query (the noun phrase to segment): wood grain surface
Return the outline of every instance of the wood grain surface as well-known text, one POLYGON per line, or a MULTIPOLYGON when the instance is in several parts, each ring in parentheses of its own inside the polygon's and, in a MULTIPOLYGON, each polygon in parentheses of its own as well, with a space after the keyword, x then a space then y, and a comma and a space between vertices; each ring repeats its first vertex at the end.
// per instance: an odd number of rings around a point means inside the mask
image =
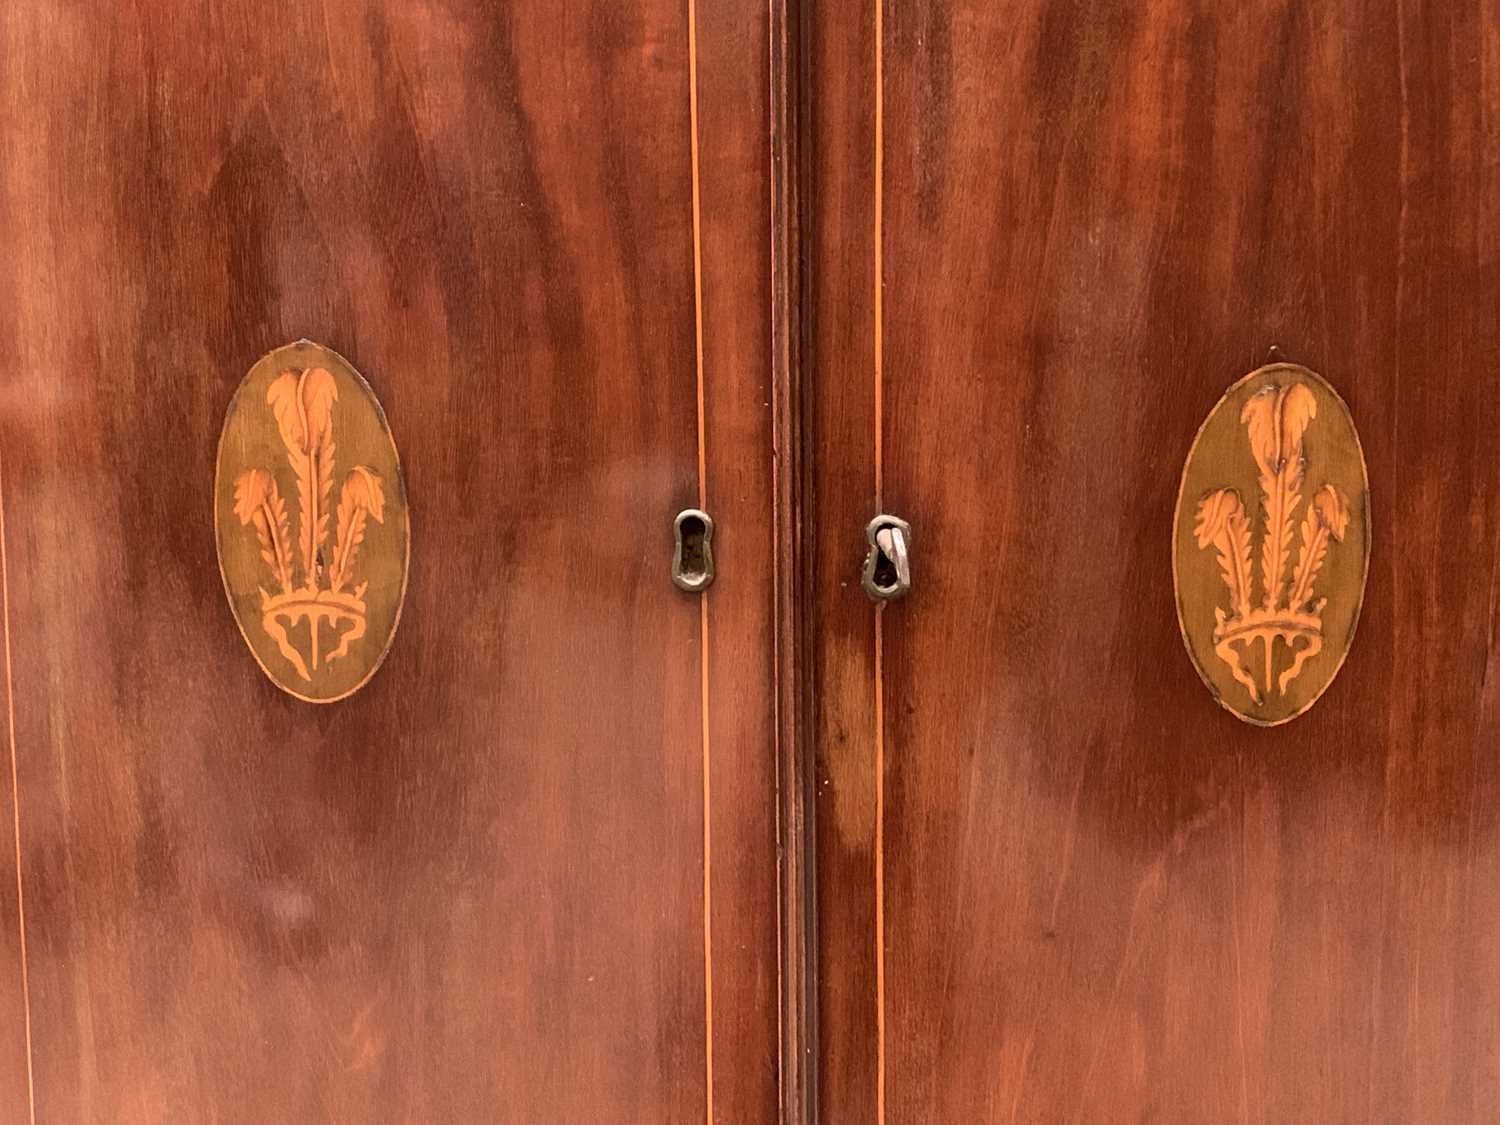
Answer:
POLYGON ((1499 463, 1495 457, 1500 298, 1500 23, 1491 4, 1241 3, 1034 0, 1007 5, 928 0, 888 6, 877 42, 874 4, 819 7, 812 39, 816 199, 808 316, 815 322, 815 582, 823 600, 817 683, 823 1121, 880 1121, 883 1044, 885 1122, 1485 1122, 1500 1118, 1500 826, 1499 463), (1344 672, 1312 711, 1278 730, 1253 730, 1222 711, 1202 688, 1176 634, 1170 558, 1173 503, 1184 457, 1199 423, 1230 382, 1266 361, 1271 348, 1326 375, 1350 404, 1369 461, 1374 545, 1364 615, 1344 672), (877 1008, 873 611, 857 591, 860 524, 874 512, 872 339, 884 340, 884 506, 915 524, 913 595, 883 612, 885 1010, 877 1008), (876 48, 883 71, 883 320, 874 321, 876 48))
POLYGON ((795 1081, 829 1122, 1485 1122, 1500 1116, 1499 688, 1500 468, 1493 456, 1500 343, 1500 21, 1482 0, 1441 4, 1045 0, 752 7, 711 0, 528 5, 297 0, 272 21, 247 0, 121 6, 15 5, 1 15, 0 483, 7 783, 0 792, 0 1121, 758 1122, 776 1119, 778 1032, 800 1036, 796 947, 777 949, 777 914, 795 935, 797 816, 774 807, 805 733, 815 760, 817 1058, 795 1081), (1199 683, 1177 637, 1170 559, 1175 490, 1194 430, 1224 389, 1272 352, 1325 374, 1351 406, 1370 470, 1373 540, 1364 616, 1346 667, 1316 708, 1282 728, 1257 731, 1222 713, 1199 683), (317 710, 277 692, 243 650, 219 588, 212 534, 212 456, 228 395, 256 356, 304 334, 340 350, 370 378, 400 443, 412 510, 411 590, 391 658, 354 700, 317 710), (915 593, 878 614, 857 584, 865 521, 883 507, 914 523, 915 593), (719 581, 701 601, 667 582, 672 513, 700 501, 716 516, 719 581))
POLYGON ((772 389, 770 196, 769 7, 726 0, 700 0, 696 3, 700 149, 705 504, 714 517, 718 576, 707 594, 710 779, 712 810, 714 994, 713 1005, 714 1087, 713 1120, 730 1124, 778 1120, 778 1081, 777 738, 774 561, 776 538, 772 389))
POLYGON ((366 3, 219 1, 117 5, 19 4, 0 14, 4 188, 0 192, 0 480, 5 528, 16 786, 0 798, 7 841, 19 810, 19 850, 0 847, 0 1120, 22 1122, 686 1122, 774 1120, 776 1092, 776 935, 772 625, 769 350, 767 17, 722 1, 366 3), (388 661, 356 698, 319 709, 285 696, 260 674, 236 633, 213 561, 212 481, 215 440, 233 387, 258 355, 303 335, 335 347, 367 376, 387 411, 407 476, 412 524, 411 585, 388 661), (704 491, 727 557, 704 606, 670 585, 671 517, 704 491))
POLYGON ((807 18, 803 46, 808 77, 802 117, 805 217, 802 233, 805 260, 802 383, 807 487, 805 537, 809 619, 810 734, 814 763, 816 913, 817 1109, 824 1122, 871 1122, 875 1114, 873 838, 875 833, 873 610, 858 581, 865 545, 864 524, 876 509, 874 472, 872 186, 874 61, 872 4, 820 5, 807 18))

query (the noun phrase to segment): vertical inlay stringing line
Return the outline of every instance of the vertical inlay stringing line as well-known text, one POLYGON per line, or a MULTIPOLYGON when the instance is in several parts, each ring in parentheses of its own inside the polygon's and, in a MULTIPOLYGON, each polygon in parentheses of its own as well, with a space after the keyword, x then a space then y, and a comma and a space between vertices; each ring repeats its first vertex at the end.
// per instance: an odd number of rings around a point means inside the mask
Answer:
POLYGON ((16 869, 16 887, 27 1075, 28 1108, 30 1125, 35 1125, 35 1108, 29 976, 23 887, 20 806, 15 729, 9 612, 8 570, 4 508, 3 455, 0 455, 0 619, 3 623, 6 695, 6 708, 10 754, 10 769, 12 788, 14 846, 16 869))
MULTIPOLYGON (((712 909, 712 848, 709 697, 709 626, 708 591, 698 593, 700 614, 700 713, 701 721, 703 828, 702 844, 705 1053, 705 1121, 713 1125, 714 1113, 712 909)), ((696 0, 687 0, 694 312, 698 507, 707 511, 707 486, 702 278, 702 261, 696 0)))
MULTIPOLYGON (((883 690, 883 603, 876 606, 874 628, 875 821, 874 846, 875 949, 876 967, 876 1097, 877 1125, 884 1125, 886 1098, 886 997, 884 867, 884 790, 885 752, 883 690)), ((874 0, 874 56, 873 283, 873 387, 874 419, 873 449, 875 504, 877 513, 883 511, 883 174, 884 158, 883 61, 883 0, 874 0)))

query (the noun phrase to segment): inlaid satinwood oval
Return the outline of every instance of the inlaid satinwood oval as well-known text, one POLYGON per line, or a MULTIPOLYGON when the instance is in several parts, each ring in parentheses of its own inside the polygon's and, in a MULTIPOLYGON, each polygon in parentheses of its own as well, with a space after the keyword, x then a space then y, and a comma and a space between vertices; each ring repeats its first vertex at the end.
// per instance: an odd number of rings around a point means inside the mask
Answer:
POLYGON ((1250 373, 1227 391, 1199 429, 1183 472, 1175 518, 1173 560, 1179 622, 1186 647, 1202 679, 1222 705, 1247 722, 1270 727, 1306 712, 1328 687, 1345 661, 1358 624, 1368 569, 1370 538, 1368 477, 1357 431, 1344 401, 1322 377, 1296 364, 1274 364, 1250 373))
POLYGON ((401 612, 407 579, 410 537, 406 494, 397 451, 383 411, 371 388, 349 363, 327 347, 305 340, 279 348, 260 359, 243 379, 229 407, 220 438, 215 480, 215 522, 219 562, 227 596, 243 637, 266 675, 283 690, 310 702, 332 702, 354 693, 370 679, 390 650, 401 612))

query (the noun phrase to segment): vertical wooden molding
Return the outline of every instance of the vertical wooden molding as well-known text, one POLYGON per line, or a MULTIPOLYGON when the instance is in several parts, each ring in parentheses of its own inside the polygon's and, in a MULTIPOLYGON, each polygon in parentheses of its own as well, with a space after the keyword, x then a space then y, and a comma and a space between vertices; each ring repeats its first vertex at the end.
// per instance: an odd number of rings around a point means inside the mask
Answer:
POLYGON ((29 1125, 36 1125, 29 976, 22 868, 21 819, 15 730, 6 536, 3 465, 3 454, 0 454, 0 620, 3 624, 7 721, 12 791, 13 825, 19 948, 26 1055, 29 1125))
MULTIPOLYGON (((699 592, 700 626, 700 703, 702 766, 702 907, 703 921, 705 1038, 704 1043, 705 1121, 710 1125, 714 1123, 714 1049, 712 898, 712 787, 711 783, 708 591, 699 592)), ((698 87, 697 14, 696 0, 687 1, 693 276, 698 507, 707 510, 707 483, 700 153, 698 87)))
MULTIPOLYGON (((884 895, 885 744, 883 696, 883 603, 874 612, 874 767, 875 817, 873 853, 875 969, 876 973, 876 1125, 886 1125, 886 981, 884 895)), ((873 258, 873 469, 876 512, 884 511, 883 478, 883 298, 884 40, 883 11, 885 0, 874 0, 874 59, 873 258)))
POLYGON ((783 1125, 813 1125, 817 1115, 817 993, 814 794, 809 630, 811 623, 811 563, 802 535, 813 500, 809 457, 810 423, 803 393, 806 340, 803 332, 806 264, 801 245, 807 203, 800 188, 808 174, 803 133, 807 123, 804 108, 809 82, 803 50, 810 14, 798 0, 770 0, 769 72, 771 193, 772 389, 774 445, 774 595, 778 792, 780 1108, 783 1125))

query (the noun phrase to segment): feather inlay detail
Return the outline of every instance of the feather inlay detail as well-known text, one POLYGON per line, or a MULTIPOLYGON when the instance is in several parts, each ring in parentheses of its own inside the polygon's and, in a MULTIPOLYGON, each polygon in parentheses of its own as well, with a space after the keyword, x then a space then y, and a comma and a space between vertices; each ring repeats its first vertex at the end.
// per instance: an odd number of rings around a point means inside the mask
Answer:
POLYGON ((1226 488, 1212 490, 1199 499, 1194 528, 1195 543, 1201 550, 1214 550, 1230 603, 1215 609, 1214 651, 1258 706, 1275 693, 1283 694, 1324 644, 1322 612, 1327 600, 1316 595, 1316 583, 1333 543, 1343 542, 1351 518, 1348 500, 1333 484, 1323 484, 1313 495, 1298 530, 1297 516, 1306 475, 1305 436, 1317 415, 1317 398, 1302 381, 1267 385, 1248 399, 1240 416, 1257 469, 1261 503, 1259 574, 1252 574, 1252 525, 1239 492, 1226 488), (1278 641, 1290 651, 1291 663, 1276 676, 1275 647, 1278 641), (1256 667, 1249 666, 1252 654, 1260 657, 1256 667))
POLYGON ((234 511, 242 526, 253 527, 275 593, 261 586, 262 626, 302 680, 311 681, 316 670, 343 657, 366 633, 365 583, 353 585, 355 568, 368 520, 383 523, 385 499, 382 479, 371 467, 352 466, 341 488, 331 551, 327 553, 335 463, 334 409, 339 389, 332 373, 324 367, 285 370, 270 383, 265 402, 274 415, 297 494, 295 534, 274 471, 260 467, 244 470, 235 480, 234 511), (303 620, 309 623, 305 635, 296 628, 303 620))

